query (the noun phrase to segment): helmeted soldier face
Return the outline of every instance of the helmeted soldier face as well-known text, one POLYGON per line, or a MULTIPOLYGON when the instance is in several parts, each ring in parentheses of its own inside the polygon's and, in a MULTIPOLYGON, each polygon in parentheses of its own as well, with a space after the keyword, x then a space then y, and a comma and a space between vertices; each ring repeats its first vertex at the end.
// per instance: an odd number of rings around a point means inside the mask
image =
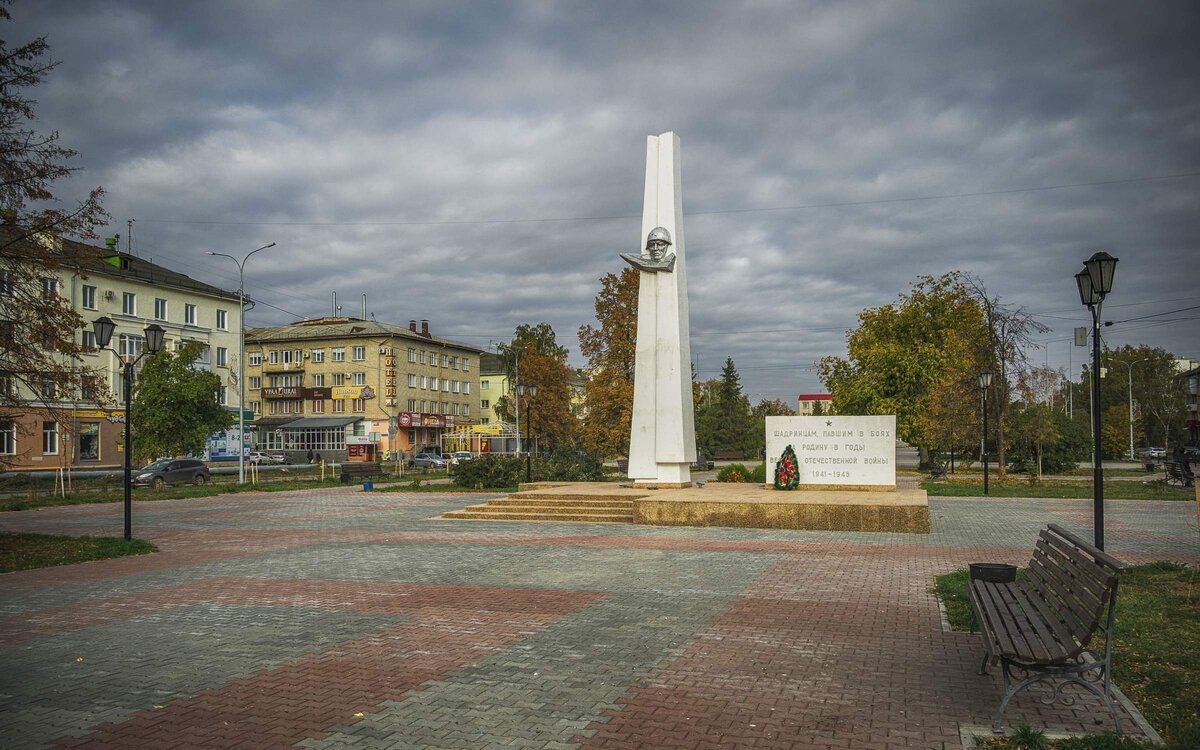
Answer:
POLYGON ((664 227, 655 227, 648 235, 646 248, 652 260, 661 260, 671 245, 670 234, 664 227))

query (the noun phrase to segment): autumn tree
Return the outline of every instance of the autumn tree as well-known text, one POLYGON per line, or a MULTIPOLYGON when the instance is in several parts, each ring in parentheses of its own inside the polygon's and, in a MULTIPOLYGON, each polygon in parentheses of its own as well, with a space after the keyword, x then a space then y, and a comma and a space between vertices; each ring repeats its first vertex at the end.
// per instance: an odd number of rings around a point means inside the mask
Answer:
MULTIPOLYGON (((932 407, 938 400, 952 397, 941 390, 956 383, 964 401, 953 408, 940 409, 946 420, 966 411, 966 384, 979 370, 976 342, 985 335, 983 312, 969 293, 958 272, 937 277, 921 276, 908 294, 901 294, 898 302, 860 312, 858 327, 847 333, 848 358, 826 357, 819 362, 820 379, 831 394, 835 413, 853 415, 896 415, 898 436, 920 450, 921 465, 928 465, 931 448, 936 446, 946 427, 932 419, 932 407)), ((969 403, 979 396, 977 388, 969 403)))
POLYGON ((514 420, 519 400, 522 433, 529 440, 536 439, 538 446, 551 448, 573 443, 578 434, 578 421, 571 409, 571 385, 575 372, 567 363, 568 349, 557 343, 555 334, 550 324, 543 322, 533 326, 523 324, 515 328, 513 341, 497 346, 497 356, 508 377, 511 391, 496 400, 495 410, 502 419, 514 420), (527 394, 520 396, 516 390, 517 384, 534 385, 538 388, 536 397, 527 394))
MULTIPOLYGON (((1106 420, 1110 409, 1118 407, 1125 412, 1128 420, 1131 373, 1135 440, 1142 432, 1149 444, 1161 446, 1178 444, 1182 438, 1187 410, 1187 396, 1184 382, 1175 366, 1176 356, 1168 350, 1158 347, 1124 345, 1119 348, 1106 351, 1103 355, 1103 364, 1107 371, 1102 381, 1103 416, 1106 420)), ((1128 451, 1128 422, 1126 421, 1125 447, 1128 451)))
POLYGON ((1014 438, 1028 443, 1035 458, 1033 469, 1039 482, 1042 477, 1046 446, 1059 440, 1061 436, 1058 427, 1057 413, 1052 402, 1062 379, 1062 372, 1046 367, 1030 368, 1022 373, 1016 384, 1016 389, 1021 401, 1021 408, 1013 426, 1014 438))
POLYGON ((582 436, 586 447, 606 458, 628 455, 631 428, 637 328, 637 308, 640 274, 636 269, 626 268, 619 274, 608 273, 601 280, 601 288, 595 299, 595 312, 598 328, 589 324, 579 327, 580 352, 588 359, 584 389, 585 412, 582 424, 582 436))
POLYGON ((982 311, 984 336, 980 341, 983 350, 975 357, 980 364, 987 364, 994 375, 988 404, 995 417, 997 459, 1001 476, 1006 472, 1005 449, 1005 437, 1008 407, 1012 399, 1012 388, 1016 382, 1029 368, 1028 351, 1035 347, 1032 336, 1050 331, 1048 327, 1038 321, 1022 307, 1003 304, 999 296, 992 296, 977 275, 965 274, 960 277, 970 296, 982 311))
POLYGON ((200 452, 209 436, 229 428, 235 421, 234 416, 217 402, 217 394, 221 386, 220 378, 211 371, 192 368, 206 346, 199 342, 190 342, 172 352, 161 351, 144 359, 140 374, 135 381, 131 406, 133 428, 132 439, 135 458, 146 459, 200 452))
MULTIPOLYGON (((751 410, 751 419, 750 436, 752 440, 752 454, 759 455, 765 446, 766 432, 765 421, 767 416, 795 416, 796 412, 786 403, 778 399, 761 399, 751 410)), ((816 406, 820 406, 822 402, 818 401, 816 406)), ((814 415, 820 414, 814 410, 814 415)))
MULTIPOLYGON (((0 420, 31 410, 50 411, 59 400, 91 396, 89 381, 95 374, 76 358, 82 348, 76 334, 84 323, 57 289, 59 279, 79 270, 78 256, 58 240, 63 236, 94 237, 93 229, 107 220, 100 203, 102 191, 97 187, 84 201, 66 208, 55 207, 54 183, 76 171, 69 163, 77 153, 61 144, 57 131, 41 132, 36 128, 35 104, 28 91, 41 84, 56 64, 49 59, 49 46, 44 36, 15 47, 0 39, 0 295, 0 420)), ((0 4, 0 22, 12 19, 7 8, 0 4)))

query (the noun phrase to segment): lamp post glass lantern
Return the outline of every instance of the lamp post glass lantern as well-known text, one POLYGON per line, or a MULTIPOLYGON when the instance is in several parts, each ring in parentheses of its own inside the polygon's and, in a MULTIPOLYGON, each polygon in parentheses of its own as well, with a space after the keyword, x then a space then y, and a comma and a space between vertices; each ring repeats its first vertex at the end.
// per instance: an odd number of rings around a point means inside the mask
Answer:
POLYGON ((127 352, 117 352, 109 347, 115 330, 115 324, 109 317, 105 316, 92 321, 98 349, 107 349, 117 356, 122 365, 122 382, 124 414, 124 438, 123 442, 124 456, 124 540, 131 540, 132 524, 132 426, 130 410, 132 387, 136 366, 147 354, 156 355, 164 346, 165 330, 155 323, 148 326, 143 331, 146 342, 146 350, 136 355, 131 347, 127 352))
POLYGON ((992 380, 992 373, 989 371, 984 371, 979 374, 978 379, 982 395, 982 413, 983 429, 982 452, 981 458, 983 465, 984 476, 983 483, 983 493, 985 496, 989 494, 989 475, 987 441, 988 429, 987 396, 987 392, 992 380))
POLYGON ((1094 544, 1099 550, 1104 550, 1104 537, 1103 478, 1101 444, 1100 389, 1100 321, 1103 301, 1111 291, 1118 259, 1105 252, 1101 251, 1093 254, 1084 264, 1084 269, 1075 275, 1081 303, 1089 309, 1092 319, 1092 371, 1091 384, 1093 457, 1094 531, 1094 544))

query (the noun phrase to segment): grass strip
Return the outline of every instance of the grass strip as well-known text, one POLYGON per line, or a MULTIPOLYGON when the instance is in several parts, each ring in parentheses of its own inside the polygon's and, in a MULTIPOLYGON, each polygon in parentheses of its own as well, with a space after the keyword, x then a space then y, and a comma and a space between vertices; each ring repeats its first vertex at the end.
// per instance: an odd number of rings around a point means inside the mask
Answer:
MULTIPOLYGON (((1200 569, 1167 562, 1132 567, 1121 575, 1118 593, 1113 658, 1114 680, 1161 734, 1170 750, 1200 749, 1200 569)), ((1052 741, 1044 745, 1011 743, 1013 738, 992 740, 979 746, 991 750, 1015 750, 1026 747, 1043 747, 1058 750, 1136 750, 1158 746, 1115 738, 1112 734, 1052 741)), ((973 617, 967 597, 968 570, 963 569, 935 578, 934 590, 944 603, 950 623, 957 630, 968 630, 973 617)))
MULTIPOLYGON (((994 496, 1060 499, 1087 499, 1093 497, 1092 483, 1088 482, 1047 480, 1032 486, 1027 480, 993 480, 989 482, 989 494, 994 496)), ((1135 482, 1125 481, 1104 483, 1105 498, 1115 500, 1156 500, 1189 501, 1195 499, 1194 490, 1169 485, 1162 479, 1145 482, 1135 482)), ((947 481, 925 481, 920 485, 931 496, 984 497, 982 481, 958 479, 951 479, 947 481)))
POLYGON ((119 537, 78 537, 25 533, 12 533, 0 532, 0 573, 4 573, 134 555, 148 554, 158 550, 154 545, 144 540, 134 539, 127 541, 119 537))

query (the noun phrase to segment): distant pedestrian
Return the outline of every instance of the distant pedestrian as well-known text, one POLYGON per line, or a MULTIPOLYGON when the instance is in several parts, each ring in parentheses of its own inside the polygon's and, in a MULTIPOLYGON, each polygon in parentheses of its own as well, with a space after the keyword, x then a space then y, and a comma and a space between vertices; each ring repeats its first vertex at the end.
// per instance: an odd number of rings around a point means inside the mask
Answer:
POLYGON ((1190 487, 1194 486, 1194 473, 1190 466, 1190 461, 1187 452, 1184 450, 1182 445, 1177 445, 1173 452, 1173 460, 1177 465, 1184 479, 1184 487, 1190 487))
POLYGON ((312 449, 310 449, 307 454, 307 460, 309 464, 314 463, 314 453, 312 449))

